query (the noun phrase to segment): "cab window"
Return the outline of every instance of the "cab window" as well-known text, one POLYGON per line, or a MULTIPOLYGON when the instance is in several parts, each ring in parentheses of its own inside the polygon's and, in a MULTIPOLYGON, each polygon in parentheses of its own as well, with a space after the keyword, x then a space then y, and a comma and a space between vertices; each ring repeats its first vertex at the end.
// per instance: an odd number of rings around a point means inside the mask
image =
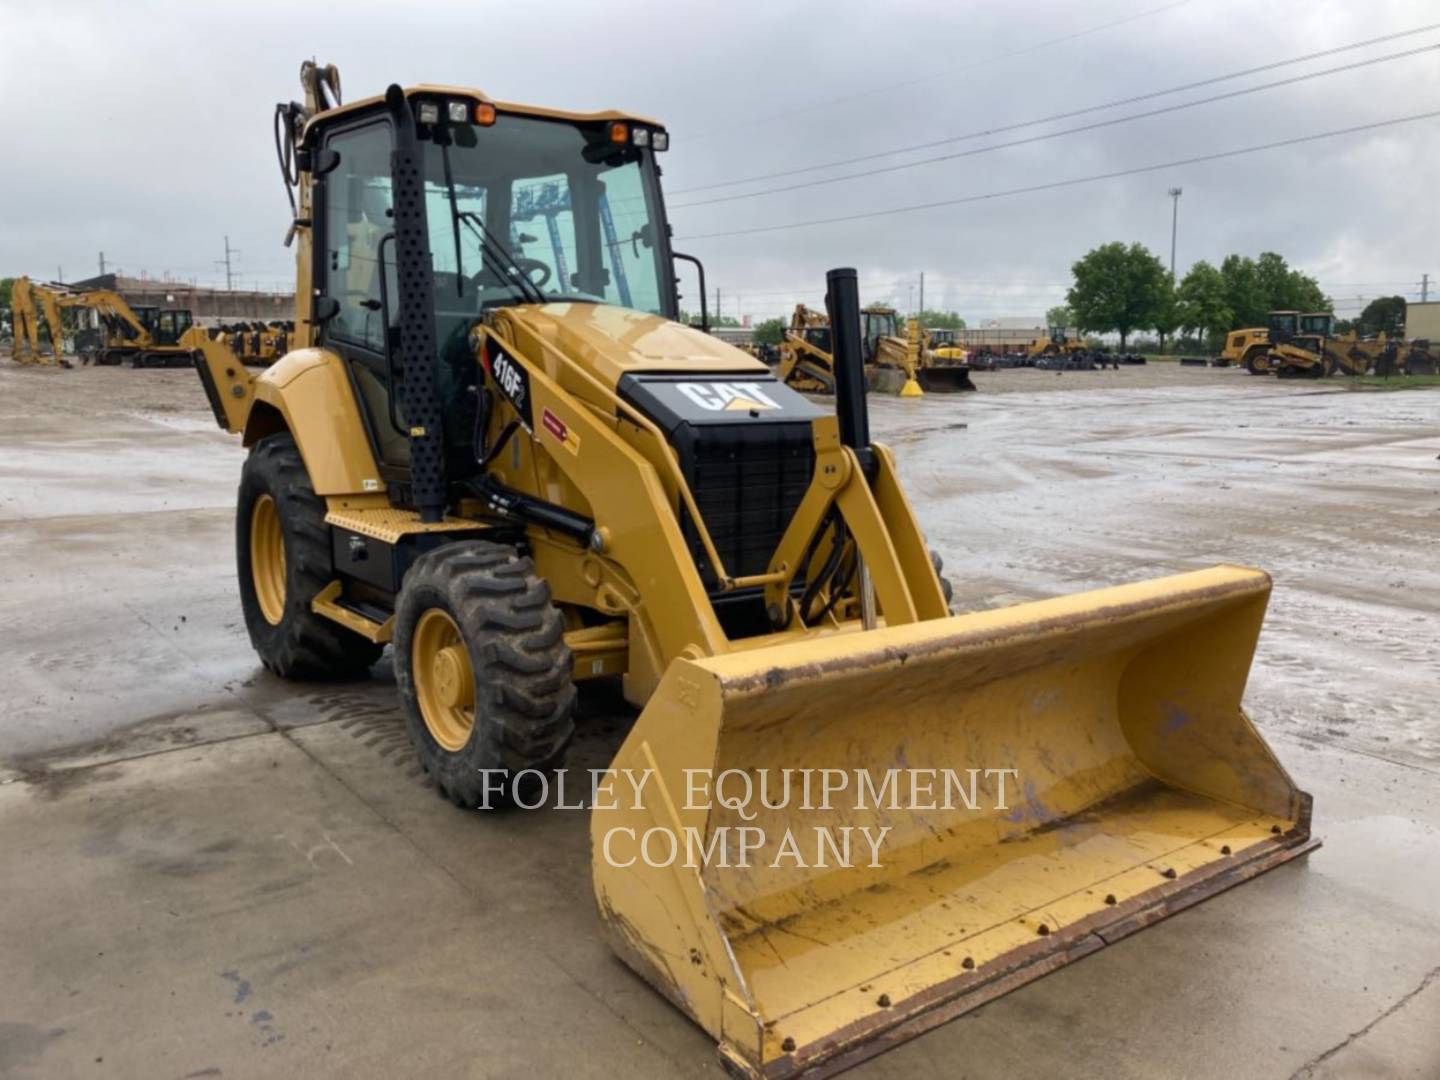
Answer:
MULTIPOLYGON (((375 123, 333 135, 326 145, 340 154, 339 166, 325 178, 324 266, 325 293, 339 303, 339 313, 327 326, 328 335, 383 353, 385 344, 380 285, 381 241, 391 230, 390 138, 388 124, 375 123)), ((394 289, 393 254, 387 247, 387 287, 394 289)), ((399 305, 391 300, 392 318, 399 305)))

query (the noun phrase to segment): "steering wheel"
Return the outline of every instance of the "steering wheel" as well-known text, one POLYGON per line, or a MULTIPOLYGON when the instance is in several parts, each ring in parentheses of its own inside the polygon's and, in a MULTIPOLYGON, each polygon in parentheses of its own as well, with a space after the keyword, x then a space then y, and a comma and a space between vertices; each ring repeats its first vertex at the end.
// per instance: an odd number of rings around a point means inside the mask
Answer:
MULTIPOLYGON (((516 268, 538 288, 542 288, 549 283, 553 275, 551 267, 542 261, 515 255, 513 262, 516 268)), ((470 281, 477 289, 488 288, 502 288, 511 286, 511 280, 500 274, 492 265, 488 265, 470 277, 470 281)))

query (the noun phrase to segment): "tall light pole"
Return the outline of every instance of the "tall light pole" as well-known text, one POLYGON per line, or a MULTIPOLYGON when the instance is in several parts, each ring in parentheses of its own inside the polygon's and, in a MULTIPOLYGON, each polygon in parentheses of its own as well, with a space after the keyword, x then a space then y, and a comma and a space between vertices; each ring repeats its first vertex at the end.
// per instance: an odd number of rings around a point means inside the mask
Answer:
POLYGON ((1176 263, 1176 244, 1178 221, 1178 202, 1183 190, 1179 187, 1171 187, 1168 192, 1173 201, 1172 212, 1172 237, 1170 261, 1170 270, 1173 283, 1175 279, 1176 263))

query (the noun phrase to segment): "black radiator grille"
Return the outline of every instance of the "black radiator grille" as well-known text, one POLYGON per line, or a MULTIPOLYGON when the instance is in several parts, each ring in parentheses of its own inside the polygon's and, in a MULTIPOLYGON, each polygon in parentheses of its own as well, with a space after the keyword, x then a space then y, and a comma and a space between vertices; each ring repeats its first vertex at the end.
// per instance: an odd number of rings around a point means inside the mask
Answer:
MULTIPOLYGON (((690 429, 679 448, 683 471, 726 570, 735 577, 763 574, 809 485, 814 467, 814 451, 810 424, 719 425, 690 429)), ((681 516, 683 533, 707 588, 714 589, 719 582, 688 513, 681 516)))

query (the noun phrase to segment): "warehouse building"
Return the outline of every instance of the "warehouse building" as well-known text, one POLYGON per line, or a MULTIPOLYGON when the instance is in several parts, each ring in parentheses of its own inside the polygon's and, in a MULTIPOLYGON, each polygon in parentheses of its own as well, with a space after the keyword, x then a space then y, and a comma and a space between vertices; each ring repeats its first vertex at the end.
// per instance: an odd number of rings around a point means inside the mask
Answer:
POLYGON ((255 290, 229 290, 196 285, 187 282, 110 274, 105 274, 84 280, 67 282, 68 287, 78 290, 107 289, 120 293, 131 306, 189 309, 196 322, 207 325, 234 320, 263 321, 287 320, 294 317, 294 292, 275 292, 255 290))

